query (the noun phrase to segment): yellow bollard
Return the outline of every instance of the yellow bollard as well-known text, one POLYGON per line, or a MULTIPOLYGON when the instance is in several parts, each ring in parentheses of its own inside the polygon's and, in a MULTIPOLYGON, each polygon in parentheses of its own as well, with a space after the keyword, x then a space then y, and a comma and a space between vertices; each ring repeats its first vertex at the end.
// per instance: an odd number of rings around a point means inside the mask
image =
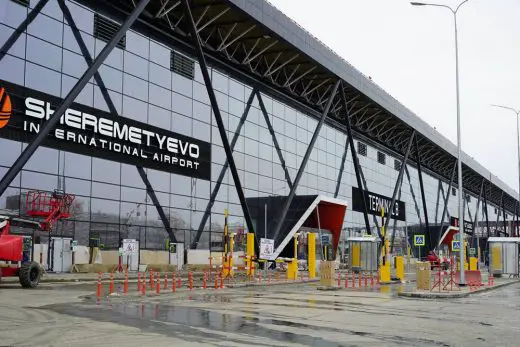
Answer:
POLYGON ((389 261, 387 260, 384 265, 381 265, 380 270, 380 282, 384 283, 386 282, 390 282, 391 273, 389 261))
POLYGON ((255 237, 254 233, 247 233, 247 241, 246 252, 247 258, 246 256, 247 271, 247 275, 250 276, 254 276, 255 269, 254 267, 254 263, 252 260, 254 256, 254 237, 255 237))
POLYGON ((288 264, 287 269, 287 279, 290 280, 295 280, 297 279, 297 275, 298 265, 297 259, 293 258, 288 264))
POLYGON ((474 271, 478 270, 478 258, 474 257, 470 257, 469 266, 469 270, 474 271))
POLYGON ((397 256, 395 257, 396 267, 396 277, 400 279, 402 282, 404 279, 404 257, 402 256, 397 256))
POLYGON ((315 278, 316 276, 316 234, 314 233, 308 233, 308 263, 309 279, 315 278))

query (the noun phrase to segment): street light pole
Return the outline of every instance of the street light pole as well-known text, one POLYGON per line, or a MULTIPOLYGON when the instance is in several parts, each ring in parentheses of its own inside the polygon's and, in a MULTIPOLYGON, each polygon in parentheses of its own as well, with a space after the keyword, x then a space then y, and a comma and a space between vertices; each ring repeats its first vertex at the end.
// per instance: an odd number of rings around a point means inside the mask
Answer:
POLYGON ((458 152, 457 156, 458 178, 458 186, 459 187, 458 198, 459 234, 460 244, 460 285, 465 285, 465 255, 464 232, 463 207, 463 186, 462 175, 461 144, 460 108, 459 77, 458 39, 457 20, 457 14, 462 5, 463 5, 470 0, 464 0, 454 9, 446 5, 417 2, 411 2, 411 5, 416 6, 426 6, 441 7, 449 9, 452 13, 454 18, 455 48, 455 59, 456 81, 456 93, 457 115, 457 142, 458 152))
MULTIPOLYGON (((518 164, 519 183, 518 190, 518 200, 520 204, 520 129, 519 127, 520 109, 518 110, 511 107, 493 104, 491 106, 499 108, 501 108, 512 111, 516 114, 517 128, 517 144, 518 164)), ((515 214, 517 214, 517 211, 515 211, 515 214)))

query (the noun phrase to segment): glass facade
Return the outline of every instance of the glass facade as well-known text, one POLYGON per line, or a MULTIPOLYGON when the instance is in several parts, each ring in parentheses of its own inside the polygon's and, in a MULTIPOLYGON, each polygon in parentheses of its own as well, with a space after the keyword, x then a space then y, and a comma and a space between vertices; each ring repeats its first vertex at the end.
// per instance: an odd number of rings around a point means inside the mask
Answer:
MULTIPOLYGON (((113 103, 121 116, 210 142, 212 147, 212 180, 207 181, 150 169, 146 171, 179 241, 191 242, 196 233, 226 157, 199 68, 196 62, 194 80, 170 71, 170 51, 176 49, 129 30, 126 35, 126 49, 115 48, 99 70, 113 103)), ((117 162, 48 148, 40 147, 0 199, 0 210, 23 215, 23 192, 34 189, 51 191, 58 188, 76 195, 73 218, 59 224, 54 232, 59 235, 71 235, 82 244, 87 244, 89 235, 98 234, 106 248, 118 247, 120 236, 141 240, 141 247, 154 249, 163 247, 167 235, 135 167, 117 162)), ((5 80, 63 98, 88 67, 76 41, 56 2, 50 1, 0 62, 0 79, 5 80)), ((253 103, 234 149, 234 157, 246 197, 289 194, 289 190, 277 152, 256 98, 253 103)), ((345 132, 326 124, 322 128, 297 190, 297 194, 319 194, 334 196, 346 140, 345 132)), ((295 177, 318 121, 266 95, 262 96, 291 178, 295 177)), ((229 139, 233 137, 251 92, 251 87, 215 69, 210 70, 212 81, 229 139)), ((233 180, 228 169, 199 243, 199 248, 209 248, 210 240, 221 241, 225 209, 229 210, 231 228, 239 228, 245 224, 233 180)), ((366 153, 359 156, 368 190, 391 198, 398 175, 393 154, 369 142, 362 142, 367 144, 366 153)), ((406 204, 406 222, 397 221, 396 228, 425 223, 417 170, 409 165, 409 179, 405 174, 399 199, 406 204)), ((95 57, 106 44, 93 36, 94 11, 67 0, 70 10, 91 55, 95 57)), ((4 43, 30 10, 12 1, 2 1, 0 5, 0 43, 4 43)), ((449 184, 425 172, 424 185, 430 223, 440 222, 443 204, 437 205, 440 184, 447 193, 449 184)), ((26 144, 0 138, 0 175, 4 174, 20 154, 26 144)), ((105 111, 110 111, 98 86, 93 79, 76 98, 76 102, 105 111)), ((351 204, 352 186, 357 186, 349 150, 338 196, 351 204)), ((362 213, 352 211, 349 205, 345 220, 345 236, 365 228, 362 213)), ((450 196, 448 213, 456 216, 457 196, 450 196)), ((474 216, 477 198, 473 196, 468 203, 470 214, 474 216)), ((494 220, 497 216, 494 206, 489 205, 489 219, 494 220)))

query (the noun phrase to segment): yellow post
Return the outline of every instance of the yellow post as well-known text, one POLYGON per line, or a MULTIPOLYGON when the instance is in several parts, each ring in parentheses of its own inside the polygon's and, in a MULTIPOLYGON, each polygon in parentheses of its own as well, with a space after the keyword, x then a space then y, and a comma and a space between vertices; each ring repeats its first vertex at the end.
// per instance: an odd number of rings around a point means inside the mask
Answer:
POLYGON ((476 271, 478 266, 478 258, 476 257, 470 257, 469 262, 469 270, 474 271, 476 271))
POLYGON ((361 256, 360 251, 361 249, 360 242, 351 242, 352 246, 352 251, 351 249, 352 254, 351 259, 352 259, 352 263, 350 266, 352 271, 353 270, 359 268, 361 263, 361 256))
POLYGON ((298 264, 297 260, 298 244, 298 239, 299 233, 295 233, 294 238, 294 256, 292 260, 288 265, 287 272, 287 279, 291 279, 296 280, 298 277, 298 264))
POLYGON ((501 271, 502 269, 502 248, 501 244, 496 244, 492 243, 490 251, 491 251, 491 270, 494 271, 501 271))
POLYGON ((254 233, 247 233, 246 260, 247 272, 248 276, 254 276, 254 263, 252 260, 254 256, 254 237, 255 237, 254 233))
POLYGON ((234 276, 233 265, 233 256, 234 242, 234 238, 235 234, 231 232, 229 240, 229 248, 230 252, 225 256, 225 261, 223 275, 226 277, 232 277, 234 276))
POLYGON ((404 257, 402 256, 397 256, 395 257, 396 267, 396 277, 400 279, 400 280, 404 280, 404 257))
POLYGON ((316 276, 316 234, 314 233, 309 233, 307 234, 308 240, 308 265, 309 279, 315 278, 316 276))

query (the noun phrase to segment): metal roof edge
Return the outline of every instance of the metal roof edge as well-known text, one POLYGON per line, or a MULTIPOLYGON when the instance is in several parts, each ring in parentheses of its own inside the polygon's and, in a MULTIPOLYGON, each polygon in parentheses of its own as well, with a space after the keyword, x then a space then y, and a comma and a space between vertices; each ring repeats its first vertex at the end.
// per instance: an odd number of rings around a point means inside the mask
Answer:
MULTIPOLYGON (((436 130, 430 125, 402 104, 383 89, 369 79, 353 66, 327 46, 266 0, 227 0, 237 7, 267 27, 283 39, 346 82, 392 114, 457 159, 457 146, 436 130)), ((464 164, 508 194, 513 198, 517 200, 518 193, 465 152, 462 152, 462 160, 464 164)))

